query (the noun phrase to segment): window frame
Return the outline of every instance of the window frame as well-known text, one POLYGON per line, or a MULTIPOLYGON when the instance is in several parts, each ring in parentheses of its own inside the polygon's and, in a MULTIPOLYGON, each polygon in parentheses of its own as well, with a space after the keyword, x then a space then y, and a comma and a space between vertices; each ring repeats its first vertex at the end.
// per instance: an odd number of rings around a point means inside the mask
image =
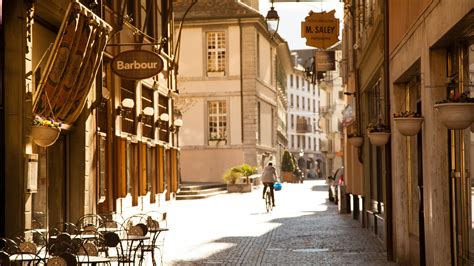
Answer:
POLYGON ((226 100, 221 100, 217 99, 215 100, 211 100, 207 101, 207 135, 208 141, 218 141, 223 140, 227 141, 229 136, 228 135, 228 124, 229 126, 228 119, 228 104, 226 100), (211 127, 210 125, 211 121, 210 117, 215 117, 217 118, 216 123, 216 131, 217 136, 215 137, 211 136, 211 127), (224 136, 223 136, 218 132, 222 131, 220 129, 221 125, 220 127, 221 120, 219 120, 219 117, 224 117, 224 121, 225 125, 224 130, 224 136), (211 114, 211 110, 210 105, 213 103, 217 103, 219 105, 216 107, 217 113, 215 114, 211 114), (220 108, 220 104, 224 104, 225 109, 225 113, 223 114, 219 112, 221 107, 220 108))
POLYGON ((227 47, 228 39, 227 34, 225 30, 210 30, 205 32, 205 49, 206 53, 205 55, 206 61, 205 59, 206 65, 206 72, 208 77, 213 77, 222 76, 226 75, 227 65, 227 56, 228 58, 227 47), (210 41, 210 35, 216 35, 212 38, 215 42, 215 48, 210 48, 209 39, 210 41), (223 42, 222 47, 218 47, 219 45, 219 35, 222 34, 223 42), (215 57, 215 65, 211 68, 212 63, 210 61, 211 57, 215 57), (219 57, 219 52, 223 52, 222 60, 219 57), (214 53, 213 56, 210 56, 210 52, 214 53))

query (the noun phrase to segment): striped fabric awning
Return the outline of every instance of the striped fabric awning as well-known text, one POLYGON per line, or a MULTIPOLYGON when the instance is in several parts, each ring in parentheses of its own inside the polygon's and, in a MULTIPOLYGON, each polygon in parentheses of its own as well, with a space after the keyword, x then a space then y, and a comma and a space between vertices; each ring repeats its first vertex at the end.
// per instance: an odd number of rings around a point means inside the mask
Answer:
POLYGON ((86 101, 87 97, 100 65, 109 34, 112 28, 105 22, 80 3, 75 0, 69 5, 59 32, 47 62, 39 84, 38 83, 33 100, 33 113, 45 118, 59 120, 66 124, 72 125, 81 113, 86 101))

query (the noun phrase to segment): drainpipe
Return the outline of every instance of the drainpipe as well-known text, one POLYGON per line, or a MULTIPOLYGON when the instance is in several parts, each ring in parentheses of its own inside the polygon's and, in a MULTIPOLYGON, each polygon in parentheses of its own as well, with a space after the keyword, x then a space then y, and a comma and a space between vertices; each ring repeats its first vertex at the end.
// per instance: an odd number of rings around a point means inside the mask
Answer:
MULTIPOLYGON (((386 200, 385 205, 386 237, 387 258, 390 262, 394 260, 393 243, 393 230, 392 199, 392 183, 391 160, 391 145, 385 145, 386 153, 386 159, 385 161, 387 170, 386 173, 386 200)), ((384 11, 383 21, 384 27, 384 65, 383 63, 384 71, 384 80, 386 104, 386 115, 387 121, 390 121, 390 92, 389 88, 390 84, 389 79, 389 24, 388 0, 385 0, 383 5, 384 11)))
POLYGON ((244 142, 244 121, 243 102, 243 56, 242 54, 243 50, 242 45, 243 47, 242 32, 242 27, 241 20, 242 19, 238 18, 240 43, 240 93, 241 121, 241 139, 242 145, 244 142))

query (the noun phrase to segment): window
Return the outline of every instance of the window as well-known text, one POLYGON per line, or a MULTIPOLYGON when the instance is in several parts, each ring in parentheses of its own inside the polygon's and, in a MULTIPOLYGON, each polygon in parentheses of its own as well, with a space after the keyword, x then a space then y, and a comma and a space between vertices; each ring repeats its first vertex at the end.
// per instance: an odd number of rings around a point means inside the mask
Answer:
POLYGON ((316 107, 315 109, 316 105, 316 102, 313 98, 313 113, 316 113, 316 107))
POLYGON ((297 107, 298 109, 300 105, 299 102, 299 96, 296 96, 296 101, 297 107))
POLYGON ((294 129, 294 115, 291 115, 290 121, 291 127, 291 129, 294 129))
POLYGON ((293 74, 290 74, 290 86, 293 87, 293 74))
POLYGON ((207 72, 225 72, 226 47, 225 32, 221 31, 219 32, 207 32, 207 72))
POLYGON ((290 96, 290 106, 293 107, 294 105, 294 96, 292 93, 290 96))
POLYGON ((208 104, 208 126, 209 134, 208 136, 209 140, 222 140, 227 138, 227 109, 225 101, 209 101, 208 104))
POLYGON ((295 142, 294 135, 291 135, 291 147, 294 148, 295 146, 295 142))
POLYGON ((302 97, 302 108, 304 111, 305 107, 305 99, 306 98, 302 97))
POLYGON ((298 90, 299 86, 299 76, 295 76, 296 80, 296 87, 298 90))
MULTIPOLYGON (((145 115, 142 119, 142 128, 143 136, 152 139, 154 138, 153 122, 154 122, 153 116, 151 116, 145 115)), ((152 89, 142 85, 142 92, 141 99, 142 111, 146 109, 144 108, 150 107, 148 108, 153 108, 153 91, 152 89)))
MULTIPOLYGON (((169 114, 168 107, 168 101, 169 103, 168 97, 167 97, 163 95, 159 94, 158 105, 159 116, 164 113, 169 114)), ((169 141, 169 135, 168 128, 169 122, 167 121, 163 121, 160 123, 159 136, 159 140, 167 142, 169 141)))
POLYGON ((307 102, 307 108, 309 112, 311 109, 310 100, 308 97, 307 102))
MULTIPOLYGON (((126 132, 131 134, 135 134, 136 132, 136 126, 135 122, 136 112, 136 108, 134 107, 132 108, 123 108, 126 109, 122 114, 122 132, 126 132)), ((121 82, 121 101, 127 98, 131 99, 135 102, 136 99, 135 94, 135 81, 131 80, 122 79, 121 82)))

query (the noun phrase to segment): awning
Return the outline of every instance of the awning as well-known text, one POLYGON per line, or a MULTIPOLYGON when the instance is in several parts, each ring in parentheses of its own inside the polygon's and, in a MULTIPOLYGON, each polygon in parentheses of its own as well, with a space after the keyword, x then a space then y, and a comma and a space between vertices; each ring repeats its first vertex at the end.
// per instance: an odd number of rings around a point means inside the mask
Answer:
POLYGON ((33 113, 43 117, 61 121, 66 124, 72 125, 81 113, 86 101, 87 97, 100 65, 109 34, 112 29, 110 25, 105 22, 80 3, 75 0, 69 6, 62 22, 61 27, 47 62, 39 84, 38 83, 33 100, 33 113))

